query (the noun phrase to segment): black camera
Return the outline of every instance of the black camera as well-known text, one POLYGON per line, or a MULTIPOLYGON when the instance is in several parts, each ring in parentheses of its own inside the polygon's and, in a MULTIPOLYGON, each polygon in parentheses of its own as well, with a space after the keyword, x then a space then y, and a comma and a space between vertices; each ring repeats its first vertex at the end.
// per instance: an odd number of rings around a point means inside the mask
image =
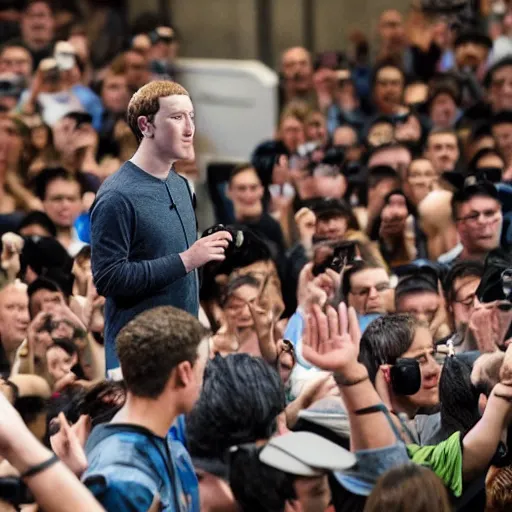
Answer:
POLYGON ((356 244, 352 241, 345 241, 341 242, 321 242, 315 247, 313 259, 314 265, 312 271, 313 275, 316 276, 324 273, 327 269, 331 269, 338 273, 340 273, 344 266, 353 263, 356 256, 356 244))
POLYGON ((392 388, 395 394, 407 396, 416 394, 421 389, 421 372, 419 363, 416 359, 406 358, 398 358, 395 364, 391 368, 391 380, 392 388))
POLYGON ((225 251, 226 259, 232 255, 235 249, 239 249, 243 245, 244 239, 244 235, 242 231, 234 229, 229 226, 225 226, 222 224, 217 224, 205 230, 201 238, 208 236, 221 231, 225 231, 230 233, 232 237, 232 241, 230 241, 228 246, 225 251))
POLYGON ((12 505, 16 508, 23 504, 30 504, 36 502, 30 491, 23 481, 21 479, 14 477, 0 477, 0 500, 8 503, 12 505))

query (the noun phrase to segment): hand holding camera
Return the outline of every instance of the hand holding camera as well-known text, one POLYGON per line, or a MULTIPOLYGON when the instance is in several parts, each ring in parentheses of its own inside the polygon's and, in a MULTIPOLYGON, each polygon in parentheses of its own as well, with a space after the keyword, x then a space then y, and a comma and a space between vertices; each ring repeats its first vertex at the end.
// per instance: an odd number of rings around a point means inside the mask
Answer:
POLYGON ((226 253, 231 243, 233 243, 233 238, 232 234, 225 230, 218 231, 203 237, 198 240, 186 251, 180 254, 183 263, 187 273, 204 265, 212 261, 221 262, 226 259, 226 253))

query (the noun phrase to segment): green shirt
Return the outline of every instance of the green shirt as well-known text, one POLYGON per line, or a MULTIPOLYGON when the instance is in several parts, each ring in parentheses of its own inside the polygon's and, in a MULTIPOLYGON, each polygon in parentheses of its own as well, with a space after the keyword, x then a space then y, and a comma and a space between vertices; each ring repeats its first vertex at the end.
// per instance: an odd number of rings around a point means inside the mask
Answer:
POLYGON ((429 467, 444 483, 456 498, 462 496, 463 486, 462 470, 463 454, 460 432, 455 432, 446 440, 434 446, 421 446, 414 444, 407 445, 407 449, 409 456, 414 463, 429 467))

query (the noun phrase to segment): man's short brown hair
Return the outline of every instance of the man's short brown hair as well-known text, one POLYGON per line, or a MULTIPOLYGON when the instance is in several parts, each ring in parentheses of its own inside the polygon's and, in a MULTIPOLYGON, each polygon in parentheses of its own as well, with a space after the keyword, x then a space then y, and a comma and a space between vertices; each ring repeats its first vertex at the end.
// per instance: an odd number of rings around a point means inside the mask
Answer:
POLYGON ((128 390, 136 396, 151 398, 156 398, 161 395, 174 368, 186 360, 192 364, 196 361, 199 343, 208 336, 208 332, 196 318, 186 312, 170 306, 162 306, 143 312, 131 321, 121 330, 116 339, 116 346, 123 376, 128 390))
POLYGON ((190 96, 185 88, 176 82, 168 81, 153 81, 140 88, 132 97, 128 106, 127 119, 129 125, 136 137, 139 143, 142 139, 142 134, 138 126, 138 118, 145 115, 151 122, 158 111, 160 106, 159 102, 159 98, 176 95, 181 95, 190 96))

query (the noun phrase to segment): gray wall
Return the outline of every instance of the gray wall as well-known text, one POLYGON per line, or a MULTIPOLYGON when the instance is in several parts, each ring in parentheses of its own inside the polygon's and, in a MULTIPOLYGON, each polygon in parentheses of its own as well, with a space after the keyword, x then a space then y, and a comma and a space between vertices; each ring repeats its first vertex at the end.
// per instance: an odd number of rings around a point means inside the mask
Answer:
MULTIPOLYGON (((260 0, 167 0, 174 23, 182 35, 181 55, 188 57, 245 59, 258 59, 259 55, 257 8, 260 0)), ((313 18, 311 30, 314 35, 313 49, 317 51, 337 49, 342 50, 346 47, 347 35, 356 27, 367 34, 373 43, 377 18, 381 11, 390 7, 406 11, 409 0, 311 0, 313 11, 313 18)), ((305 44, 308 36, 304 34, 304 10, 307 0, 269 0, 271 15, 271 26, 266 28, 270 34, 269 42, 274 64, 278 62, 280 53, 287 47, 305 44)), ((131 19, 145 10, 157 11, 162 0, 129 0, 131 19)))

